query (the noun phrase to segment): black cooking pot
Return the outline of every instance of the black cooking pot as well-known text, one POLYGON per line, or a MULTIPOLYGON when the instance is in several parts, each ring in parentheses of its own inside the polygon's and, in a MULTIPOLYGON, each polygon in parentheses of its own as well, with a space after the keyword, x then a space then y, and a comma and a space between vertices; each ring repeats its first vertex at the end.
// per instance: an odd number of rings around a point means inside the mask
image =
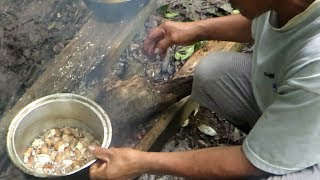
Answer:
POLYGON ((148 0, 84 0, 84 1, 88 7, 92 10, 94 16, 98 18, 99 20, 110 21, 119 21, 125 19, 130 18, 136 15, 139 11, 143 7, 150 1, 148 0))

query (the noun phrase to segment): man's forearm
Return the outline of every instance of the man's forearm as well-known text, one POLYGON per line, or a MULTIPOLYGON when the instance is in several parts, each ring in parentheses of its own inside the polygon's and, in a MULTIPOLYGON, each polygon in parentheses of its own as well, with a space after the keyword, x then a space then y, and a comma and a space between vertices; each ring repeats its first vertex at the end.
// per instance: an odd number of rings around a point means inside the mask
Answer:
POLYGON ((196 25, 198 29, 198 36, 199 40, 215 40, 232 41, 237 42, 252 43, 253 41, 251 34, 251 28, 252 20, 249 19, 239 14, 240 15, 233 15, 222 17, 208 19, 195 22, 194 23, 195 27, 196 25))
POLYGON ((218 179, 223 178, 238 178, 252 176, 256 176, 263 175, 263 172, 252 165, 246 158, 242 151, 241 146, 233 146, 231 147, 220 147, 210 148, 193 151, 183 152, 161 153, 147 153, 142 157, 141 162, 143 166, 144 171, 151 173, 162 173, 195 178, 198 179, 206 178, 210 179, 214 178, 218 179))

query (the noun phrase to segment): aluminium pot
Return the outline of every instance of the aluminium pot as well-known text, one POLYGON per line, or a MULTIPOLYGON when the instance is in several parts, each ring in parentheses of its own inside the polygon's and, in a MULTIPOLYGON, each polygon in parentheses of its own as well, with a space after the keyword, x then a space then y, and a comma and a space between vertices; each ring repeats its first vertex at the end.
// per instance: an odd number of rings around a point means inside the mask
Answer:
POLYGON ((111 142, 112 130, 110 119, 103 109, 96 103, 85 97, 73 94, 65 93, 60 94, 55 94, 43 97, 31 103, 22 109, 13 119, 9 127, 7 138, 7 150, 10 158, 14 165, 26 173, 38 177, 52 177, 69 175, 77 172, 91 165, 95 160, 89 162, 79 169, 73 171, 62 175, 53 175, 43 174, 35 171, 26 165, 23 161, 24 153, 34 139, 38 137, 44 130, 59 127, 68 126, 82 129, 87 131, 93 135, 98 140, 102 143, 102 147, 108 148, 111 142))

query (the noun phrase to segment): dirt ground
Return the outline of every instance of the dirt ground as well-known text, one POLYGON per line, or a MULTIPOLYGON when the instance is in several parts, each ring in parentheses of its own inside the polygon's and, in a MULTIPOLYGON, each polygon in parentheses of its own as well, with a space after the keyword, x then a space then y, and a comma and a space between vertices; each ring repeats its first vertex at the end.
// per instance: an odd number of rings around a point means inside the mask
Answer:
POLYGON ((0 118, 4 111, 10 109, 14 104, 24 93, 26 89, 32 85, 40 74, 47 68, 48 62, 52 61, 57 54, 64 48, 86 21, 89 12, 84 4, 81 0, 68 1, 54 0, 50 1, 38 0, 2 0, 0 3, 0 79, 0 118))
MULTIPOLYGON (((215 113, 204 107, 200 107, 200 108, 196 115, 192 114, 189 117, 189 122, 187 126, 181 127, 179 131, 165 143, 164 147, 161 150, 161 152, 177 152, 193 150, 204 148, 215 147, 227 146, 234 145, 240 145, 243 141, 246 136, 247 135, 243 133, 227 121, 221 117, 218 117, 215 113), (203 124, 207 125, 215 130, 217 134, 213 136, 208 135, 200 131, 198 127, 203 124)), ((182 180, 185 178, 166 175, 153 175, 143 174, 138 180, 182 180)))

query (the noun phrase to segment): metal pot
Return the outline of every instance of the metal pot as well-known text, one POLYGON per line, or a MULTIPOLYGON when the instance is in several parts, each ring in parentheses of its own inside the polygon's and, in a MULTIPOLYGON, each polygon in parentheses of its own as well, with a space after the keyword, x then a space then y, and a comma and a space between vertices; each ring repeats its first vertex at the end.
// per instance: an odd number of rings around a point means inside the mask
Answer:
POLYGON ((95 16, 96 17, 101 20, 106 21, 118 21, 124 19, 129 18, 137 14, 142 7, 146 5, 149 1, 150 0, 83 0, 86 4, 92 11, 95 16))
MULTIPOLYGON (((110 145, 112 133, 111 123, 109 118, 103 109, 96 103, 84 97, 73 94, 64 93, 62 94, 56 94, 47 96, 39 99, 31 103, 25 107, 15 116, 10 125, 7 137, 7 148, 10 159, 17 167, 26 173, 39 177, 43 177, 54 176, 37 172, 25 165, 23 161, 23 154, 32 141, 41 134, 44 130, 58 127, 67 126, 83 129, 91 133, 102 143, 102 147, 107 147, 110 145)), ((59 175, 60 176, 70 175, 83 169, 91 165, 96 160, 93 160, 80 168, 67 174, 59 175)))

